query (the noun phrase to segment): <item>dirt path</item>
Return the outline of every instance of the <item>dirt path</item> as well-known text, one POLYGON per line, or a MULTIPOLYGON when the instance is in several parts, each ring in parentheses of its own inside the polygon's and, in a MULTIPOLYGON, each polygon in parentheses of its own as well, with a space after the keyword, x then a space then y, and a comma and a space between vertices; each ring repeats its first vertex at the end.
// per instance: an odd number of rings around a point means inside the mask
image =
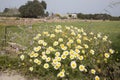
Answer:
POLYGON ((7 71, 2 72, 4 71, 1 72, 0 70, 0 80, 39 80, 35 78, 34 79, 32 78, 28 79, 28 78, 24 76, 19 73, 17 73, 17 72, 13 70, 14 71, 5 70, 7 71))
POLYGON ((4 73, 0 73, 0 80, 27 80, 25 77, 18 74, 12 74, 4 73))

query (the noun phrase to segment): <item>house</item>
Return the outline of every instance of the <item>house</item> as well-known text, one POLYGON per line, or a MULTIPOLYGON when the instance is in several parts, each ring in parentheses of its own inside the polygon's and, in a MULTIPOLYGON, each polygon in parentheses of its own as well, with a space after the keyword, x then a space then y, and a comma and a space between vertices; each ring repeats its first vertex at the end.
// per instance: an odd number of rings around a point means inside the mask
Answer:
POLYGON ((75 13, 68 13, 66 14, 70 17, 68 18, 77 19, 77 14, 75 13))

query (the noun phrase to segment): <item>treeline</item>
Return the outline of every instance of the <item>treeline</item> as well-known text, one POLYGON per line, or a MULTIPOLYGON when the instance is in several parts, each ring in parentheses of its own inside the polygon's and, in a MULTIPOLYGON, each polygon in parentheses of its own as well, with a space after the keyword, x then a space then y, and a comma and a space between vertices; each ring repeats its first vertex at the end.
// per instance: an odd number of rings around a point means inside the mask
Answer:
POLYGON ((120 20, 120 16, 118 17, 112 16, 108 14, 88 14, 78 13, 77 16, 79 19, 87 19, 100 20, 120 20))
POLYGON ((0 16, 3 17, 19 17, 20 15, 20 13, 17 8, 5 8, 3 12, 0 12, 0 16))

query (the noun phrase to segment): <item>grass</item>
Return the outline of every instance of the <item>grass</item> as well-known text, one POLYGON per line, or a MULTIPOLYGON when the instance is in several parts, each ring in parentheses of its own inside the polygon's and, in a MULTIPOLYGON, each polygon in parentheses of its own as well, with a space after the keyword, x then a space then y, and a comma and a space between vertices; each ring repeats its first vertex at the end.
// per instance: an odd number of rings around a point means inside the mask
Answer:
MULTIPOLYGON (((5 40, 4 39, 6 35, 6 41, 8 42, 12 42, 17 43, 24 46, 29 47, 29 48, 32 47, 32 39, 35 35, 36 34, 42 31, 47 30, 51 30, 55 25, 70 26, 74 26, 80 28, 82 27, 83 28, 88 31, 91 31, 95 33, 102 32, 100 33, 108 35, 111 41, 113 42, 112 45, 113 48, 118 51, 118 54, 114 55, 114 59, 117 59, 115 60, 120 61, 120 21, 99 21, 87 22, 81 21, 78 21, 74 22, 54 22, 50 23, 52 22, 47 23, 49 22, 43 23, 37 23, 32 26, 32 28, 29 26, 23 26, 19 27, 15 26, 7 26, 7 33, 5 35, 5 28, 6 26, 2 26, 1 24, 0 29, 0 43, 1 47, 0 49, 1 49, 5 46, 4 43, 5 40)), ((8 56, 0 55, 0 70, 4 70, 9 68, 10 69, 18 69, 18 68, 23 71, 24 71, 26 72, 22 72, 25 73, 27 72, 24 69, 23 67, 23 69, 16 66, 20 63, 17 63, 15 62, 19 60, 16 58, 12 58, 8 56)), ((41 80, 48 80, 48 77, 51 77, 51 80, 53 77, 53 80, 55 79, 55 77, 48 74, 47 76, 43 75, 37 75, 40 76, 41 80)), ((35 76, 38 73, 34 73, 35 76)), ((30 73, 28 72, 26 73, 28 74, 30 73)), ((77 78, 76 80, 78 80, 77 78)))
MULTIPOLYGON (((110 40, 114 43, 112 45, 114 49, 118 51, 119 53, 120 51, 120 21, 90 21, 92 22, 88 21, 74 21, 72 22, 51 22, 37 23, 32 26, 32 28, 29 27, 31 26, 23 26, 19 27, 13 26, 7 26, 7 32, 6 37, 6 41, 11 42, 11 41, 17 43, 18 43, 24 46, 28 47, 32 46, 29 44, 33 42, 32 41, 33 36, 38 33, 45 30, 49 30, 56 25, 69 26, 74 26, 79 28, 83 27, 85 30, 90 31, 97 33, 100 32, 109 36, 110 40)), ((4 45, 5 32, 5 28, 6 26, 0 26, 0 38, 1 36, 0 41, 1 47, 5 46, 4 45)))

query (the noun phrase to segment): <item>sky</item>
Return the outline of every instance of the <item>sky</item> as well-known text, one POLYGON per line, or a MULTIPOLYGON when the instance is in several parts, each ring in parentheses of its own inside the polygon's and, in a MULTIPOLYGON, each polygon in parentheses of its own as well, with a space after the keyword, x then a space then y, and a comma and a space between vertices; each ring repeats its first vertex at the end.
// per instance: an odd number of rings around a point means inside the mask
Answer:
MULTIPOLYGON (((120 4, 120 0, 44 0, 47 4, 47 11, 50 13, 58 13, 62 14, 71 13, 81 13, 88 14, 103 13, 108 13, 113 16, 120 16, 120 4), (118 2, 119 2, 119 4, 112 5, 117 2, 118 2)), ((18 8, 22 5, 24 5, 27 1, 31 1, 29 0, 0 0, 0 11, 1 13, 4 9, 5 8, 18 8)), ((42 0, 38 0, 40 1, 42 0)))

